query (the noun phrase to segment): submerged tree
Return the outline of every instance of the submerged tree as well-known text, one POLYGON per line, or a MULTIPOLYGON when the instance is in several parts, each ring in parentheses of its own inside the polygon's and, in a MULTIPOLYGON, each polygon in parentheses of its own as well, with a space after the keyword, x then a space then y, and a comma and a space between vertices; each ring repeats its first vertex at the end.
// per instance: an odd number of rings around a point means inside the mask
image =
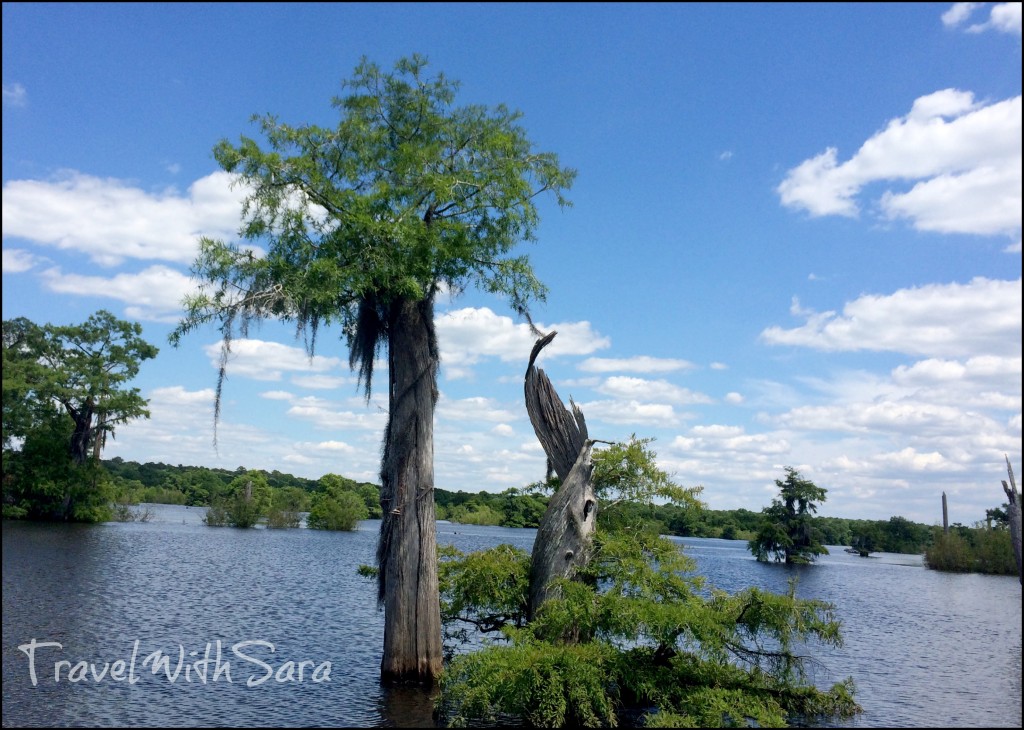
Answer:
POLYGON ((1021 494, 1017 487, 1011 465, 1007 456, 1006 461, 1009 483, 1005 480, 1001 482, 1004 492, 1007 496, 1008 500, 1006 504, 1006 518, 1017 569, 1019 581, 1024 582, 1024 573, 1022 573, 1022 515, 1021 494))
MULTIPOLYGON (((87 466, 96 466, 107 437, 114 434, 117 426, 139 417, 148 417, 147 403, 137 388, 125 387, 138 373, 142 362, 156 356, 158 349, 141 338, 141 325, 118 319, 102 309, 91 316, 82 325, 38 325, 24 318, 3 322, 3 436, 5 449, 10 446, 13 438, 24 438, 23 455, 40 452, 42 442, 61 441, 70 467, 52 482, 63 491, 58 508, 45 508, 51 518, 71 519, 75 513, 73 481, 82 481, 87 466)), ((53 462, 57 454, 50 448, 45 461, 53 462)), ((43 516, 34 505, 27 513, 43 516)), ((34 475, 27 473, 22 478, 31 481, 34 475)), ((51 463, 55 470, 61 464, 51 463)), ((37 474, 40 483, 46 479, 37 474)))
POLYGON ((461 726, 506 715, 534 727, 612 727, 627 713, 643 727, 782 726, 793 716, 847 716, 858 712, 851 679, 819 691, 804 674, 806 658, 796 650, 810 640, 840 646, 839 624, 829 603, 795 598, 795 585, 783 596, 752 589, 731 596, 713 589, 709 594, 678 545, 658 535, 649 524, 624 519, 615 509, 622 504, 648 504, 655 498, 666 499, 689 511, 702 510, 698 488, 682 488, 657 466, 647 438, 594 451, 580 408, 565 409, 545 376, 532 362, 551 334, 534 348, 526 378, 527 408, 552 468, 562 479, 537 532, 532 556, 507 544, 465 556, 449 546, 441 555, 442 612, 448 638, 467 642, 473 632, 500 633, 506 642, 454 657, 443 676, 437 709, 451 725, 461 726))
POLYGON ((511 255, 518 242, 533 239, 539 217, 534 198, 549 191, 562 206, 576 172, 559 166, 555 154, 535 151, 519 121, 521 115, 502 106, 454 105, 458 84, 442 76, 426 78, 424 57, 401 59, 391 73, 364 59, 344 86, 350 93, 332 102, 342 118, 336 127, 291 126, 270 115, 255 117, 268 147, 244 136, 237 146, 223 140, 213 150, 218 163, 247 187, 241 234, 248 247, 203 238, 194 273, 206 286, 187 302, 187 316, 171 336, 173 342, 207 321, 219 323, 224 346, 218 400, 232 337, 245 336, 250 322, 270 318, 293 322, 304 335, 311 355, 321 326, 338 325, 369 398, 375 357, 383 347, 388 353, 389 416, 383 443, 378 597, 386 613, 382 676, 432 681, 441 669, 441 632, 438 604, 433 489, 433 418, 439 353, 434 328, 434 296, 441 288, 457 294, 470 284, 507 298, 516 313, 526 314, 529 301, 545 295, 525 256, 511 255))
POLYGON ((791 467, 786 467, 786 481, 774 480, 780 491, 780 496, 774 499, 772 505, 764 509, 762 523, 755 538, 749 542, 749 548, 758 560, 765 562, 771 559, 789 564, 805 564, 813 562, 817 555, 828 554, 828 550, 820 542, 820 536, 813 523, 813 515, 817 510, 817 503, 825 501, 826 489, 818 487, 812 482, 802 478, 798 471, 791 467))

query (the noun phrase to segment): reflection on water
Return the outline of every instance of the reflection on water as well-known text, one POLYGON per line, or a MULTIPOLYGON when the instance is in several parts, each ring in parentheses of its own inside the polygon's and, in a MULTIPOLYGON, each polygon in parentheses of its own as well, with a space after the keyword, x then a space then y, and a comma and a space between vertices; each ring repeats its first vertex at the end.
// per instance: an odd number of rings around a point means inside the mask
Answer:
MULTIPOLYGON (((355 574, 357 565, 373 563, 378 522, 368 521, 351 534, 301 530, 240 530, 202 526, 203 509, 156 505, 150 523, 115 523, 93 526, 3 523, 3 726, 354 726, 433 727, 430 696, 415 688, 383 688, 378 681, 383 622, 375 602, 375 585, 355 574), (60 643, 35 650, 36 687, 31 684, 27 655, 17 647, 31 641, 60 643), (135 674, 118 681, 117 661, 135 674), (62 661, 59 682, 54 682, 54 664, 62 661)), ((866 713, 852 722, 861 727, 1021 726, 1021 586, 1015 578, 944 574, 922 569, 919 556, 883 554, 864 559, 834 549, 814 566, 790 567, 756 563, 740 541, 680 539, 711 583, 730 592, 754 585, 782 592, 791 576, 799 576, 798 595, 833 601, 844 624, 845 647, 818 653, 823 668, 815 680, 826 685, 852 674, 866 713)), ((535 531, 438 524, 438 540, 468 552, 506 542, 530 550, 535 531)))

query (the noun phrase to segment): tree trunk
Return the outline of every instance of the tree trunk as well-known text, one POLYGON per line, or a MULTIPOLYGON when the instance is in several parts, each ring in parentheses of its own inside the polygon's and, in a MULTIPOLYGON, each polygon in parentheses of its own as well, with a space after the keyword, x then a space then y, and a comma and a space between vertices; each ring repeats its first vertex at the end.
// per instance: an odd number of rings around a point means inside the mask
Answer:
POLYGON ((437 563, 433 468, 433 417, 437 396, 436 383, 438 353, 434 328, 432 298, 421 301, 400 300, 390 305, 388 323, 390 410, 383 451, 381 501, 383 512, 378 550, 379 578, 379 599, 385 611, 384 647, 381 668, 382 679, 431 683, 442 669, 442 646, 437 563))
POLYGON ((535 431, 546 453, 549 465, 563 482, 552 498, 538 528, 532 553, 528 618, 532 619, 543 602, 552 594, 550 583, 557 578, 570 578, 589 561, 592 535, 596 526, 597 502, 592 483, 592 451, 593 441, 589 439, 582 411, 571 400, 572 412, 565 408, 544 371, 537 368, 534 363, 541 349, 557 335, 553 332, 536 342, 531 354, 524 384, 526 407, 535 431))
POLYGON ((949 527, 948 518, 947 499, 946 494, 944 491, 942 494, 942 503, 943 525, 943 530, 944 534, 948 534, 949 527))
POLYGON ((93 412, 91 407, 86 404, 79 411, 68 409, 75 424, 70 443, 70 455, 76 466, 82 466, 88 461, 91 438, 93 432, 92 425, 93 412))
POLYGON ((1022 514, 1021 495, 1017 488, 1011 465, 1007 456, 1006 460, 1009 480, 1009 484, 1003 479, 1002 486, 1008 498, 1008 507, 1007 511, 1008 525, 1018 571, 1019 581, 1024 582, 1024 574, 1022 574, 1022 514))

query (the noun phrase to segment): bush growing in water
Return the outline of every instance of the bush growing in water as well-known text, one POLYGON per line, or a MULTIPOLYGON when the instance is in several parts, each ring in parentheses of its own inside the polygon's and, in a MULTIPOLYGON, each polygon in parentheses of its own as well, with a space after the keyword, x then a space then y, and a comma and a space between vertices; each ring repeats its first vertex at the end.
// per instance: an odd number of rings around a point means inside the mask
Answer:
POLYGON ((925 551, 925 563, 928 567, 936 570, 954 572, 976 572, 986 574, 1017 575, 1017 569, 1008 529, 969 528, 959 525, 953 525, 949 531, 944 533, 940 528, 936 528, 933 544, 925 551))
POLYGON ((787 594, 778 595, 751 588, 731 596, 715 589, 705 594, 701 577, 690 575, 694 564, 669 540, 639 530, 612 534, 597 532, 594 557, 582 581, 560 581, 560 597, 548 600, 532 623, 525 623, 530 556, 508 545, 464 556, 450 547, 441 555, 442 616, 448 638, 467 639, 467 631, 452 630, 458 624, 501 634, 508 643, 454 657, 442 676, 437 709, 454 727, 510 715, 534 727, 615 726, 623 713, 636 714, 644 727, 783 726, 793 717, 847 717, 859 712, 851 678, 823 692, 807 680, 798 647, 812 640, 841 647, 840 625, 829 603, 795 598, 795 582, 787 594))
POLYGON ((357 495, 351 492, 341 492, 337 494, 318 494, 313 496, 313 501, 307 521, 307 527, 313 529, 353 531, 360 520, 368 519, 369 513, 363 500, 357 495))

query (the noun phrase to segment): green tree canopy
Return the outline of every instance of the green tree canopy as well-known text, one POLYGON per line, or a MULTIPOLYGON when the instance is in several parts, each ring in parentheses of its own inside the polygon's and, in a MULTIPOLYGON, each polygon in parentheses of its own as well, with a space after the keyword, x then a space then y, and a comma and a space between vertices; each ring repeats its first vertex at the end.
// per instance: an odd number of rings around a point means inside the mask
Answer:
MULTIPOLYGON (((442 610, 449 640, 465 642, 478 632, 501 633, 505 641, 455 656, 444 673, 437 707, 453 726, 468 726, 484 721, 516 719, 531 727, 614 727, 624 715, 641 727, 784 726, 794 718, 847 717, 859 712, 851 678, 826 690, 816 688, 806 673, 806 644, 816 641, 830 647, 843 645, 833 607, 825 602, 795 598, 795 582, 784 596, 749 588, 734 595, 707 588, 679 545, 636 523, 599 521, 592 556, 576 580, 558 579, 559 590, 528 620, 530 555, 509 545, 464 555, 450 546, 441 552, 442 610)), ((645 439, 608 449, 601 488, 626 504, 645 503, 671 480, 656 465, 645 439)), ((701 509, 692 489, 675 494, 685 510, 701 509)))
MULTIPOLYGON (((113 433, 116 426, 138 417, 148 417, 149 413, 138 389, 123 387, 137 375, 142 361, 155 357, 159 350, 141 339, 141 325, 116 319, 110 312, 102 310, 92 315, 83 325, 58 326, 49 324, 40 327, 22 318, 4 324, 4 408, 6 417, 9 397, 14 408, 27 403, 31 412, 40 413, 52 406, 62 409, 73 421, 75 427, 69 447, 71 455, 77 464, 82 464, 90 454, 97 458, 107 435, 113 433)), ((22 406, 20 420, 9 429, 5 421, 5 443, 9 434, 25 428, 25 410, 22 406)))
MULTIPOLYGON (((64 447, 69 461, 75 468, 98 461, 107 436, 113 435, 117 426, 139 417, 149 417, 147 403, 138 390, 127 385, 138 374, 142 361, 156 357, 158 350, 141 338, 141 325, 117 319, 109 312, 101 309, 80 325, 38 325, 24 318, 3 321, 3 443, 7 450, 17 438, 29 441, 45 432, 50 440, 64 432, 64 447), (68 420, 66 427, 57 422, 68 420)), ((50 515, 68 520, 74 514, 71 486, 67 484, 58 514, 50 515)), ((26 472, 21 477, 30 481, 34 477, 26 472)), ((35 478, 45 481, 38 473, 35 478)))
POLYGON ((385 610, 383 676, 431 680, 442 669, 433 490, 433 417, 439 356, 434 325, 434 295, 442 288, 457 294, 470 284, 506 297, 515 311, 526 316, 528 303, 546 293, 526 259, 512 250, 522 241, 533 241, 539 218, 535 198, 548 191, 561 206, 576 172, 560 166, 555 154, 536 150, 519 122, 521 115, 503 106, 455 105, 458 84, 440 74, 428 78, 423 56, 400 59, 390 73, 364 58, 332 104, 341 117, 336 127, 286 124, 273 115, 254 116, 266 145, 243 136, 238 144, 221 140, 213 154, 223 169, 237 175, 246 192, 240 233, 245 244, 202 239, 194 271, 201 283, 200 293, 186 300, 187 315, 171 336, 172 343, 203 323, 218 323, 224 342, 215 408, 216 421, 230 342, 236 334, 245 335, 250 321, 271 318, 295 323, 312 355, 320 327, 337 324, 348 346, 350 363, 369 397, 375 359, 386 346, 389 370, 389 418, 384 437, 380 502, 384 507, 378 553, 379 577, 378 597, 385 610))
POLYGON ((755 538, 749 542, 749 548, 759 561, 766 561, 773 559, 777 562, 784 561, 788 564, 804 564, 812 562, 818 554, 828 554, 828 550, 820 542, 819 532, 814 526, 812 516, 817 510, 818 503, 825 501, 826 490, 805 479, 793 467, 785 467, 786 481, 774 480, 781 494, 773 500, 772 505, 762 511, 762 523, 755 538))

